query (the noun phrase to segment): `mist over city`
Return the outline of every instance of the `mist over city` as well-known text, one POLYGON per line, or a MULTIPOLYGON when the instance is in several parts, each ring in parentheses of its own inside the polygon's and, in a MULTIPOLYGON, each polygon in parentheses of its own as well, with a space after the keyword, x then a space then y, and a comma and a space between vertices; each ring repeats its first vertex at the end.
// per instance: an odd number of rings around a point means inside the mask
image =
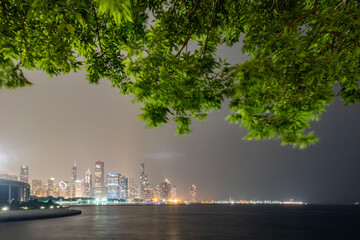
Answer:
POLYGON ((360 239, 360 160, 359 156, 360 132, 360 1, 341 0, 245 1, 219 0, 120 0, 49 0, 45 1, 23 0, 0 0, 0 239, 117 239, 148 240, 331 239, 360 239))
POLYGON ((122 96, 105 81, 96 86, 88 85, 82 73, 77 73, 50 79, 45 74, 29 72, 35 81, 33 87, 10 90, 4 90, 0 95, 2 118, 0 143, 1 173, 11 173, 19 176, 20 165, 27 165, 29 169, 29 180, 38 179, 46 183, 49 178, 55 178, 57 182, 71 180, 71 169, 76 160, 79 179, 84 179, 85 173, 89 168, 93 174, 96 159, 105 162, 104 173, 119 173, 133 179, 138 185, 140 178, 140 163, 145 163, 149 180, 154 188, 158 183, 168 179, 177 187, 177 197, 188 200, 191 184, 198 186, 198 200, 226 200, 230 198, 248 200, 284 200, 294 199, 305 202, 326 203, 352 203, 358 201, 360 188, 352 183, 358 178, 357 144, 347 144, 348 141, 359 142, 358 132, 360 116, 357 105, 344 108, 341 100, 336 100, 323 115, 320 122, 314 125, 315 131, 319 136, 320 142, 303 150, 294 149, 290 146, 281 146, 279 141, 247 141, 241 139, 247 131, 223 120, 229 113, 225 111, 210 113, 207 121, 203 122, 193 119, 192 134, 185 136, 175 136, 175 126, 171 124, 153 129, 147 129, 142 121, 137 120, 140 104, 132 104, 130 96, 122 96))

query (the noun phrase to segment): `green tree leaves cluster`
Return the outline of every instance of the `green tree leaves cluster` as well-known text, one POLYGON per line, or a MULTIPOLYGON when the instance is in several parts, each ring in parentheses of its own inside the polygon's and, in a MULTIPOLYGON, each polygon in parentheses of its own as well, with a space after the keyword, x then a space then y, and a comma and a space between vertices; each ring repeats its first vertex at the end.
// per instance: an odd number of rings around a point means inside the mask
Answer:
POLYGON ((188 134, 192 116, 203 121, 211 110, 220 109, 225 99, 230 99, 231 114, 228 119, 248 128, 246 139, 280 138, 284 144, 291 144, 302 148, 317 141, 313 133, 308 131, 311 121, 318 120, 325 107, 338 95, 344 100, 346 105, 360 101, 360 57, 360 7, 358 1, 342 0, 266 0, 262 1, 202 0, 95 0, 70 0, 48 1, 20 0, 0 0, 0 86, 12 88, 31 84, 23 73, 22 69, 34 69, 46 71, 50 76, 85 69, 90 83, 98 83, 100 79, 106 78, 125 95, 131 93, 143 106, 140 118, 146 121, 149 127, 155 127, 172 120, 177 122, 177 134, 188 134), (230 64, 217 56, 218 46, 225 45, 230 47, 243 41, 242 51, 250 57, 245 63, 230 64))

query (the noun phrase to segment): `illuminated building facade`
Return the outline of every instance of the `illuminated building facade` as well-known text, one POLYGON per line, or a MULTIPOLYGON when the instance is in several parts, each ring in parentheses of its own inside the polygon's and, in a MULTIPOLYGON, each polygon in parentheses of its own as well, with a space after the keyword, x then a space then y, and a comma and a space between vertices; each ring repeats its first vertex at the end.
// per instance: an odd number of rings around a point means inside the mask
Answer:
POLYGON ((89 168, 85 174, 84 189, 84 197, 91 197, 93 196, 92 189, 92 176, 90 171, 89 168))
POLYGON ((158 183, 155 188, 153 192, 153 197, 157 199, 161 199, 160 198, 161 193, 160 195, 161 190, 161 186, 160 188, 161 184, 159 183, 158 183))
POLYGON ((136 189, 137 187, 135 183, 133 178, 129 178, 129 198, 131 199, 135 199, 136 197, 136 189))
POLYGON ((146 187, 143 192, 143 198, 141 198, 145 201, 151 201, 154 197, 154 189, 150 187, 146 187))
POLYGON ((165 181, 161 183, 160 184, 160 198, 166 201, 170 199, 171 197, 171 184, 169 180, 167 179, 165 179, 165 181))
POLYGON ((120 189, 119 193, 120 195, 120 199, 126 199, 124 200, 128 199, 128 177, 124 176, 121 176, 120 179, 120 186, 119 190, 120 189))
POLYGON ((83 180, 76 180, 75 184, 76 186, 75 197, 78 198, 84 197, 84 184, 83 180))
POLYGON ((107 176, 107 198, 112 199, 119 199, 120 195, 119 194, 120 181, 121 175, 117 173, 108 173, 107 176))
POLYGON ((23 182, 28 183, 28 166, 24 165, 21 165, 20 170, 20 176, 19 181, 23 182))
POLYGON ((44 195, 43 188, 42 190, 43 186, 43 185, 41 180, 32 180, 31 191, 31 195, 33 195, 39 197, 43 197, 44 195))
POLYGON ((102 198, 106 197, 105 191, 104 176, 104 162, 100 160, 96 160, 95 163, 95 176, 94 193, 94 197, 97 198, 102 198))
POLYGON ((197 193, 196 186, 195 184, 192 184, 190 191, 190 201, 194 202, 196 201, 196 197, 197 193))
POLYGON ((71 197, 75 197, 76 195, 76 188, 77 172, 77 167, 76 162, 75 160, 74 165, 72 168, 71 181, 71 197))
POLYGON ((50 178, 49 180, 48 178, 47 189, 46 194, 47 196, 58 197, 58 189, 56 183, 55 185, 55 180, 54 178, 50 178))
POLYGON ((176 198, 176 186, 172 186, 174 187, 171 187, 171 190, 170 195, 171 199, 175 200, 176 198))
POLYGON ((145 195, 147 194, 146 187, 147 189, 150 185, 147 178, 147 174, 145 174, 145 170, 144 163, 141 163, 140 170, 140 195, 142 199, 146 199, 147 196, 145 195))

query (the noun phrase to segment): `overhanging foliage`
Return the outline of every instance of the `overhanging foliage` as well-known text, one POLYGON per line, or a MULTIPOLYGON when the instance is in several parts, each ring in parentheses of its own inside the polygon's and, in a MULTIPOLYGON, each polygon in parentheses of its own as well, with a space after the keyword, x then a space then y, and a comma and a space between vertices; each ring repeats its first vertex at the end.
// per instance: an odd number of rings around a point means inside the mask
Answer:
POLYGON ((177 134, 188 134, 191 116, 204 121, 210 111, 221 108, 224 99, 230 99, 231 114, 228 119, 248 128, 246 139, 280 138, 284 144, 291 144, 301 148, 316 142, 317 138, 309 130, 311 121, 318 120, 325 107, 338 95, 349 105, 360 101, 359 81, 360 77, 360 14, 358 1, 320 0, 269 0, 261 1, 203 0, 127 0, 123 1, 109 0, 66 0, 52 1, 30 0, 0 0, 0 86, 11 88, 32 85, 21 70, 32 69, 45 71, 51 76, 85 69, 90 83, 97 84, 100 79, 107 79, 124 94, 132 94, 143 106, 140 118, 146 121, 149 127, 155 127, 172 120, 177 122, 177 134), (224 44, 230 47, 243 40, 242 51, 250 57, 245 63, 230 64, 216 56, 217 47, 224 44), (336 85, 340 85, 339 92, 334 92, 336 85))

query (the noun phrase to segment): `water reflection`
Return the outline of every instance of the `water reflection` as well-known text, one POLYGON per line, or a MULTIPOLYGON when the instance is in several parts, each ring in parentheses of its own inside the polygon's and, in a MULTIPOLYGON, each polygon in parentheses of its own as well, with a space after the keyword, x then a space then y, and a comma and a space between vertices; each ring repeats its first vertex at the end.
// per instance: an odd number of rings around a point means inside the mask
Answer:
POLYGON ((360 208, 352 206, 314 206, 298 207, 236 206, 182 206, 172 205, 174 206, 92 206, 75 208, 82 210, 82 214, 70 217, 16 222, 0 223, 0 239, 37 239, 120 239, 133 240, 137 239, 156 240, 177 240, 184 239, 189 240, 210 239, 267 239, 271 236, 278 236, 274 239, 324 239, 336 237, 340 239, 360 239, 360 208))

